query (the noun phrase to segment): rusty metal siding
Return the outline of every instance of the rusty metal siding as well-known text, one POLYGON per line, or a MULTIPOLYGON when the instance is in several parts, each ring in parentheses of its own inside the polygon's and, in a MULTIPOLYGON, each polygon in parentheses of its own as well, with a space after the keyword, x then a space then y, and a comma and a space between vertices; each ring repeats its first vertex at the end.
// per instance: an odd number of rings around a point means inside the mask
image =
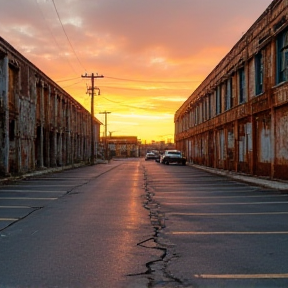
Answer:
MULTIPOLYGON (((91 151, 91 116, 89 112, 60 87, 47 76, 24 57, 8 43, 0 37, 0 157, 0 175, 9 175, 9 173, 15 173, 20 174, 40 168, 61 166, 89 160, 91 151)), ((100 122, 94 117, 94 126, 97 134, 93 142, 99 141, 100 122)))
POLYGON ((233 125, 229 125, 227 128, 227 162, 225 169, 230 170, 234 170, 235 152, 235 144, 234 127, 233 125))
POLYGON ((256 116, 256 138, 255 140, 257 144, 257 150, 255 151, 257 164, 256 171, 256 175, 266 176, 270 176, 271 172, 271 158, 272 154, 271 153, 272 149, 271 144, 271 119, 269 114, 261 114, 256 116))
POLYGON ((9 60, 6 54, 6 52, 2 52, 2 49, 0 49, 0 55, 2 59, 0 57, 0 118, 1 116, 0 126, 0 173, 5 175, 9 174, 9 159, 7 155, 9 154, 9 111, 8 84, 9 71, 8 64, 9 60))
POLYGON ((189 140, 188 156, 196 163, 213 167, 281 179, 288 179, 288 81, 284 76, 282 84, 277 82, 277 76, 280 72, 278 63, 280 53, 276 46, 277 39, 288 29, 288 0, 274 0, 264 12, 238 42, 176 112, 174 117, 177 127, 183 127, 183 119, 187 113, 193 121, 187 130, 177 129, 175 137, 176 147, 183 148, 187 139, 189 140), (245 92, 245 102, 240 104, 240 85, 239 72, 242 68, 245 74, 245 87, 242 87, 245 92), (232 98, 228 99, 227 83, 228 79, 232 79, 232 98), (263 67, 263 77, 255 77, 263 67), (261 67, 256 63, 261 52, 261 67), (207 103, 208 107, 203 107, 206 98, 210 99, 207 103), (198 107, 202 107, 201 114, 198 107), (207 118, 206 111, 210 112, 207 118), (218 99, 221 93, 222 98, 218 99))
POLYGON ((275 142, 276 158, 275 165, 274 170, 275 168, 274 176, 275 178, 288 179, 287 166, 288 168, 288 106, 285 106, 280 108, 276 110, 276 121, 277 123, 275 131, 276 144, 275 142))

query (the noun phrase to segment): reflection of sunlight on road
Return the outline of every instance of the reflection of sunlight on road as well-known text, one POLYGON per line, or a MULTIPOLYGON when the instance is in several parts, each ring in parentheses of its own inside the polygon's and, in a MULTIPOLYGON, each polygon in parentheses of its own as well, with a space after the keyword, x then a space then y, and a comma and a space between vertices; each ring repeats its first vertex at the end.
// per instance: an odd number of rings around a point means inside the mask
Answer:
POLYGON ((126 205, 121 206, 126 207, 126 211, 123 212, 122 220, 119 229, 122 230, 117 233, 122 238, 118 240, 118 249, 114 249, 116 254, 114 258, 115 262, 113 265, 118 265, 118 269, 122 270, 123 276, 129 274, 145 272, 145 264, 138 260, 138 265, 135 267, 135 257, 141 253, 143 248, 136 245, 142 240, 143 235, 141 235, 141 227, 139 227, 143 221, 146 221, 145 214, 149 215, 142 206, 141 195, 143 191, 141 187, 141 177, 140 162, 129 165, 128 163, 125 174, 130 176, 124 181, 125 189, 122 187, 121 191, 125 191, 126 195, 125 196, 126 205), (128 175, 127 170, 130 170, 128 175), (130 265, 134 262, 133 266, 130 265))

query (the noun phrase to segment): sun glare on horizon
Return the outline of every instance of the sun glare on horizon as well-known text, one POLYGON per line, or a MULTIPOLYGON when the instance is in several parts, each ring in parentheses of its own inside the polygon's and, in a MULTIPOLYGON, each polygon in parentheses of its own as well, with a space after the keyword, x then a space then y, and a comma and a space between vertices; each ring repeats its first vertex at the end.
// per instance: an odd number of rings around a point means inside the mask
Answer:
MULTIPOLYGON (((116 131, 114 135, 136 136, 143 141, 166 141, 174 137, 174 114, 185 101, 265 10, 273 0, 254 0, 232 1, 218 0, 216 5, 214 1, 197 0, 180 2, 169 0, 165 1, 165 9, 160 9, 155 1, 132 1, 127 9, 121 1, 90 1, 86 0, 40 1, 27 0, 23 6, 23 0, 14 0, 2 2, 0 14, 1 20, 0 35, 4 39, 68 93, 90 112, 91 106, 91 97, 86 92, 91 83, 89 79, 80 78, 83 73, 104 75, 104 79, 96 79, 95 86, 101 90, 100 96, 95 96, 95 117, 104 124, 104 116, 99 112, 110 111, 107 121, 107 131, 116 131), (148 12, 154 16, 147 18, 148 12)), ((105 126, 101 125, 101 137, 105 126)))

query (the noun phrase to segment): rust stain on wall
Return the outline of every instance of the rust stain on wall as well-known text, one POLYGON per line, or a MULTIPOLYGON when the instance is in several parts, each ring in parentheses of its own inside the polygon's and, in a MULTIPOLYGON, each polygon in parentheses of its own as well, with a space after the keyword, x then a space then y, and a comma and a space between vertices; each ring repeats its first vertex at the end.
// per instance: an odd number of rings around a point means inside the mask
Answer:
POLYGON ((0 155, 0 176, 12 174, 21 174, 38 169, 75 164, 81 162, 88 162, 91 157, 91 144, 96 145, 99 140, 101 123, 94 117, 95 138, 91 139, 91 114, 70 95, 24 57, 0 36, 0 155))
POLYGON ((176 147, 184 151, 190 160, 198 164, 273 178, 288 179, 288 41, 288 2, 284 0, 274 0, 251 27, 177 111, 174 116, 176 147))

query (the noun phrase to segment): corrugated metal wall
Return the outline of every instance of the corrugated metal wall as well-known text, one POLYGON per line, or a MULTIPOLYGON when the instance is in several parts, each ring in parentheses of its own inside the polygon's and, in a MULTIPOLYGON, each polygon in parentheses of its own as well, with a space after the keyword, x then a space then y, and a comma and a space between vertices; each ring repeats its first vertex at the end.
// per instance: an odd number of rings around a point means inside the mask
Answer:
MULTIPOLYGON (((0 176, 12 174, 20 174, 40 168, 68 165, 90 160, 91 150, 91 114, 58 85, 25 58, 4 39, 0 38, 0 160, 0 176)), ((100 133, 100 122, 95 118, 94 124, 96 132, 94 142, 99 141, 100 133)))
POLYGON ((190 140, 187 151, 188 160, 207 166, 273 178, 288 179, 288 16, 288 2, 284 0, 274 0, 270 5, 223 59, 175 113, 175 136, 177 149, 185 149, 185 140, 190 140), (188 117, 191 120, 186 126, 188 117))

